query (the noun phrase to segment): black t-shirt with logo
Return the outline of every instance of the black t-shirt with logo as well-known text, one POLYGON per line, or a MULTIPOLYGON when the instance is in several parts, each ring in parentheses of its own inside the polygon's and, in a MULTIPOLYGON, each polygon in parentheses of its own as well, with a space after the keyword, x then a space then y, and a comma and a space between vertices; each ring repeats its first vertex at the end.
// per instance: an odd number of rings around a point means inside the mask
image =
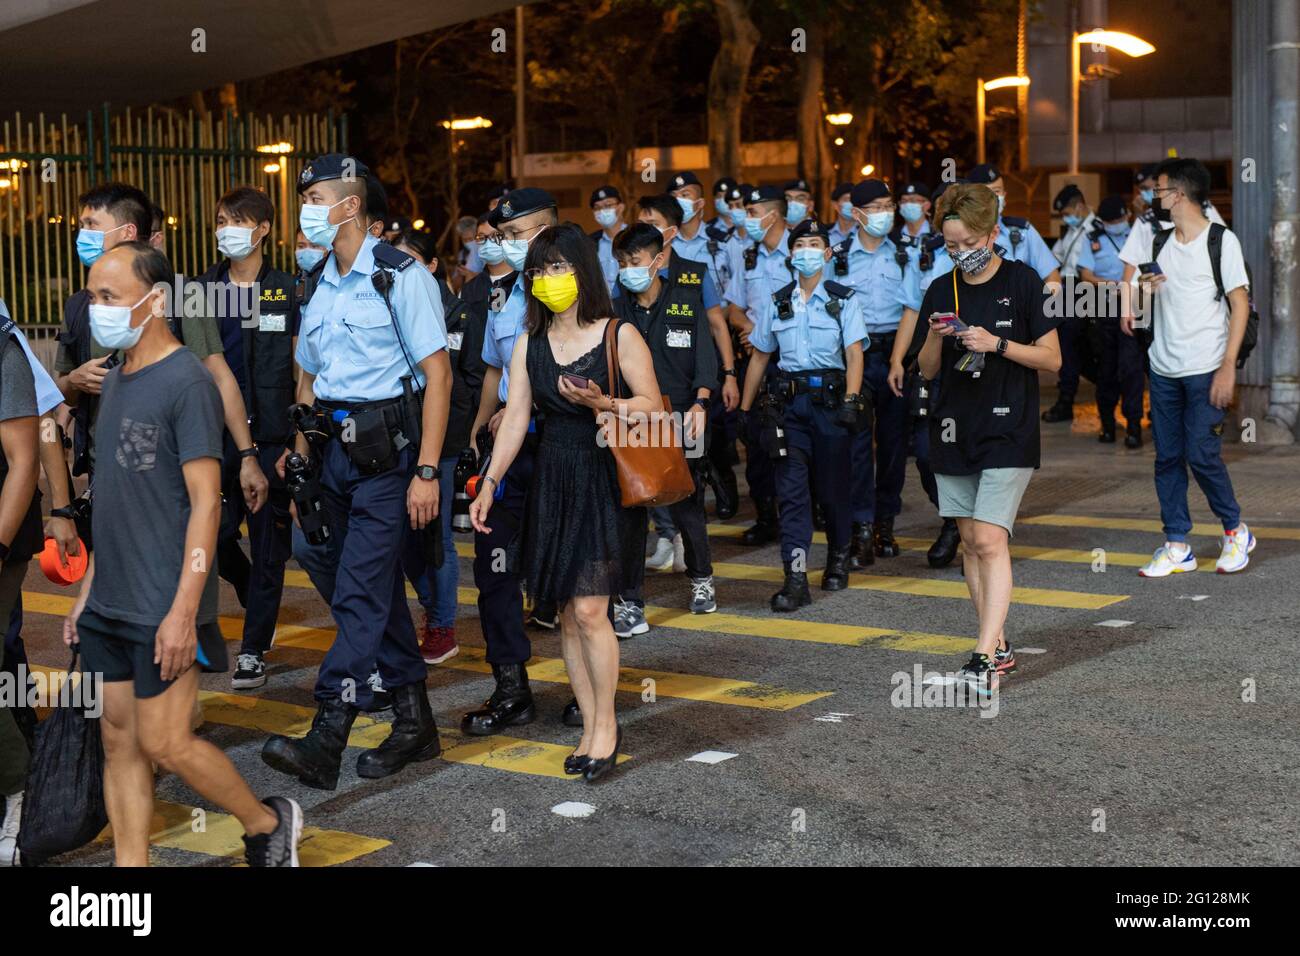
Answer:
MULTIPOLYGON (((985 366, 978 378, 953 367, 965 353, 952 336, 943 338, 938 403, 930 416, 931 464, 936 474, 969 475, 990 468, 1036 468, 1040 465, 1039 402, 1038 372, 992 352, 985 354, 985 366)), ((959 270, 937 279, 928 287, 922 303, 912 347, 918 350, 923 346, 931 313, 955 312, 966 326, 978 326, 1013 343, 1030 344, 1058 326, 1060 320, 1048 315, 1048 294, 1039 275, 1023 262, 1003 260, 992 278, 981 284, 969 284, 959 270)))

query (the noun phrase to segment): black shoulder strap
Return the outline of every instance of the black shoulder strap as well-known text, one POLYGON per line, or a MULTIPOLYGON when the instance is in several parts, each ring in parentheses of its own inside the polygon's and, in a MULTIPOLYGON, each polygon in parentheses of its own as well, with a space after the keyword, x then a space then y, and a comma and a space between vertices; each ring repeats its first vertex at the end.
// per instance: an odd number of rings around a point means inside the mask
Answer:
POLYGON ((1222 275, 1222 251, 1223 235, 1226 230, 1225 226, 1218 223, 1211 222, 1209 226, 1209 234, 1207 238, 1207 243, 1211 264, 1213 277, 1217 291, 1216 301, 1222 300, 1226 295, 1222 275))
POLYGON ((1156 261, 1161 251, 1174 230, 1172 229, 1162 229, 1157 222, 1153 232, 1152 251, 1152 262, 1156 261))
POLYGON ((855 294, 855 290, 851 287, 832 280, 825 280, 823 284, 828 293, 832 296, 841 300, 846 300, 850 298, 855 294))
POLYGON ((791 299, 796 282, 792 281, 774 292, 772 296, 774 302, 778 302, 791 299))

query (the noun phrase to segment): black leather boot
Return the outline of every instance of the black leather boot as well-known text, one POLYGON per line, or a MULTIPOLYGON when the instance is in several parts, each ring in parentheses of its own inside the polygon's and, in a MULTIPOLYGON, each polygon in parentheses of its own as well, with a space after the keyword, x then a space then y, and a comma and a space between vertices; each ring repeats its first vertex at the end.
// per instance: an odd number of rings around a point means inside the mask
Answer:
POLYGON ((955 559, 960 541, 960 534, 956 520, 951 518, 945 518, 940 533, 927 552, 927 561, 932 568, 940 568, 949 566, 955 559))
POLYGON ((1142 438, 1141 425, 1134 426, 1128 426, 1124 446, 1129 449, 1136 449, 1141 447, 1143 442, 1142 438))
POLYGON ((859 570, 874 563, 874 554, 872 540, 872 528, 870 524, 854 522, 852 526, 852 533, 850 549, 849 568, 853 570, 859 570))
POLYGON ((773 596, 770 603, 771 609, 776 612, 789 612, 811 604, 811 596, 806 573, 793 571, 789 562, 784 564, 784 583, 782 589, 773 596))
POLYGON ((441 752, 438 730, 431 710, 426 684, 422 681, 391 689, 395 717, 390 734, 377 748, 363 752, 357 759, 357 774, 364 778, 381 778, 397 773, 409 763, 435 759, 441 752))
POLYGON ((828 551, 827 562, 820 588, 825 591, 837 591, 845 589, 848 585, 849 561, 850 548, 846 546, 828 551))
POLYGON ((461 723, 461 732, 473 736, 488 736, 499 732, 505 727, 530 723, 535 717, 534 704, 524 664, 493 664, 492 669, 497 687, 481 709, 464 714, 461 723))
POLYGON ((826 523, 824 508, 820 502, 814 501, 812 511, 812 520, 813 526, 816 531, 825 531, 826 523))
POLYGON ((878 519, 873 527, 873 540, 874 552, 877 556, 888 557, 895 557, 899 555, 900 549, 894 537, 893 530, 893 517, 878 519))
POLYGON ((575 698, 565 705, 561 713, 561 722, 566 726, 582 728, 583 724, 583 720, 579 705, 575 698))
POLYGON ((353 705, 337 700, 321 701, 309 732, 303 738, 293 738, 277 735, 267 741, 262 752, 263 761, 276 770, 295 777, 306 786, 326 790, 336 790, 342 757, 352 725, 358 712, 353 705))
POLYGON ((751 546, 763 545, 776 540, 778 534, 776 501, 772 499, 756 499, 757 522, 742 534, 740 539, 743 544, 751 546))
POLYGON ((1116 425, 1114 420, 1102 419, 1100 423, 1100 431, 1098 439, 1099 443, 1108 444, 1116 442, 1116 425))
POLYGON ((715 512, 718 519, 724 521, 734 517, 738 509, 739 499, 739 493, 737 479, 732 466, 729 464, 725 467, 715 466, 717 472, 720 489, 715 488, 715 512))
POLYGON ((1064 398, 1058 397, 1057 401, 1046 411, 1042 413, 1041 420, 1048 423, 1067 422, 1073 420, 1073 398, 1064 398))

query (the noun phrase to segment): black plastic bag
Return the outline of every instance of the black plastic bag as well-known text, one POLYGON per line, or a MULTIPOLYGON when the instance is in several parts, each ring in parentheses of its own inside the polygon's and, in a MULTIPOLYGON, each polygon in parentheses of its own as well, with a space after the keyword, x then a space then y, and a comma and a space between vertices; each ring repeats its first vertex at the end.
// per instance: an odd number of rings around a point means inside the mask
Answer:
POLYGON ((38 866, 54 856, 74 850, 92 841, 108 823, 103 791, 104 758, 99 718, 86 716, 80 706, 62 706, 72 700, 70 681, 77 668, 78 651, 74 648, 65 694, 49 717, 38 725, 24 797, 18 846, 23 865, 38 866))

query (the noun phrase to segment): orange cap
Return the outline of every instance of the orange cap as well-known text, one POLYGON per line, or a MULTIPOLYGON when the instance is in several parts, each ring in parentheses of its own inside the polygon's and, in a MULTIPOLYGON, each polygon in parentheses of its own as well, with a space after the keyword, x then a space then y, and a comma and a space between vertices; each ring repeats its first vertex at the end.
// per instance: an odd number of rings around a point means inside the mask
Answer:
POLYGON ((60 561, 57 541, 53 538, 47 536, 40 558, 40 565, 43 572, 50 581, 61 586, 68 586, 80 580, 84 575, 88 565, 88 557, 85 545, 78 537, 79 554, 68 554, 66 563, 60 561))

